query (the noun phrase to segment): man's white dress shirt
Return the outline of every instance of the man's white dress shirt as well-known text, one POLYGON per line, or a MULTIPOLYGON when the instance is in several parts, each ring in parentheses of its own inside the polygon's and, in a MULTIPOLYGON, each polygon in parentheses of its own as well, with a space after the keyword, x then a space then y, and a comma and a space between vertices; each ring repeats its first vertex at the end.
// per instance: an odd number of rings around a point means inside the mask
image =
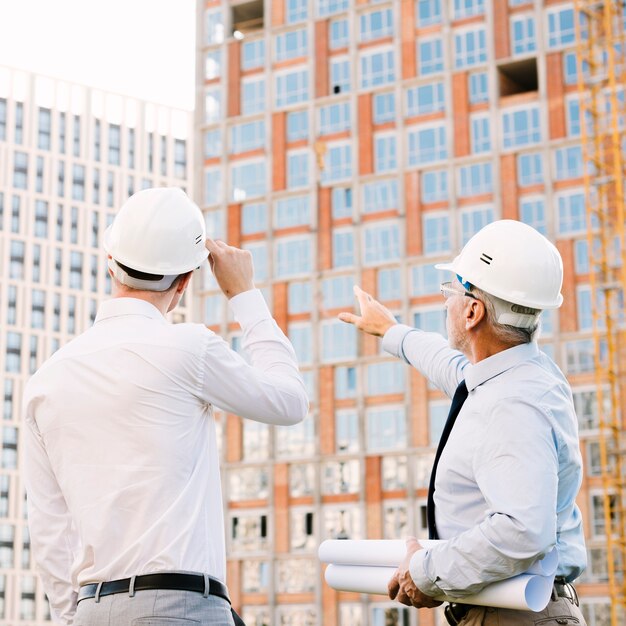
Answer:
POLYGON ((384 349, 414 366, 451 397, 461 381, 465 380, 469 394, 461 409, 439 461, 434 492, 436 523, 440 538, 449 541, 432 549, 418 551, 411 560, 410 573, 419 589, 430 596, 447 595, 459 597, 477 592, 487 584, 519 574, 556 545, 559 556, 558 575, 574 580, 587 565, 581 514, 575 502, 582 480, 582 468, 576 416, 569 384, 557 366, 533 343, 519 345, 472 364, 440 335, 417 330, 398 324, 390 329, 383 338, 384 349))
POLYGON ((217 445, 212 406, 264 423, 288 425, 302 421, 308 412, 308 400, 293 348, 271 316, 259 290, 252 290, 231 298, 230 305, 243 331, 242 343, 251 363, 246 363, 226 342, 200 324, 170 324, 151 303, 133 298, 115 298, 101 304, 94 326, 55 353, 30 380, 24 392, 24 468, 33 554, 56 618, 69 625, 75 610, 77 589, 81 584, 117 579, 158 571, 196 571, 225 580, 224 526, 217 445))

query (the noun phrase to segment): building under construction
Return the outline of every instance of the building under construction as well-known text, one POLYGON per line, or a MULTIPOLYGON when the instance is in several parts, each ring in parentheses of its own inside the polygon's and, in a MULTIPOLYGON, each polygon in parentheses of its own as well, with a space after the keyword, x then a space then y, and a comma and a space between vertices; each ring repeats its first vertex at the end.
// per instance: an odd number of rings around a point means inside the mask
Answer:
MULTIPOLYGON (((624 16, 622 2, 542 0, 399 0, 371 3, 359 0, 264 0, 235 2, 197 0, 196 193, 213 234, 252 251, 258 278, 276 317, 296 347, 310 391, 312 416, 300 427, 275 431, 232 415, 222 415, 230 586, 235 603, 251 626, 430 625, 442 622, 435 612, 408 610, 379 597, 335 592, 325 585, 315 549, 327 537, 390 538, 425 534, 427 483, 434 450, 450 401, 431 388, 420 375, 382 353, 378 342, 335 320, 337 312, 353 306, 352 284, 357 283, 391 308, 404 323, 446 333, 435 262, 451 258, 480 227, 497 218, 526 221, 556 243, 565 262, 564 305, 558 312, 544 312, 541 346, 562 368, 573 387, 586 474, 578 502, 584 517, 590 566, 577 584, 587 622, 591 626, 624 624, 624 555, 622 410, 624 406, 623 286, 625 282, 623 192, 624 136, 624 16)), ((196 297, 204 321, 239 345, 238 331, 215 284, 208 277, 196 297)))

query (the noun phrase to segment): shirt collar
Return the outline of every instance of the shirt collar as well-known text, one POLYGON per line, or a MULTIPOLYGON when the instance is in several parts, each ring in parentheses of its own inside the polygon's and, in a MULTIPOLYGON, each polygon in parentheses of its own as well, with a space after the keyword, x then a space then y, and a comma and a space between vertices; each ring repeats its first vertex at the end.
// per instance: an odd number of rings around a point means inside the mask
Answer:
POLYGON ((128 297, 122 298, 113 298, 102 302, 99 307, 94 324, 107 319, 121 316, 132 315, 136 315, 150 318, 162 322, 166 322, 165 318, 157 308, 152 304, 144 300, 128 297))
POLYGON ((536 341, 524 344, 518 345, 498 353, 474 364, 468 364, 464 369, 465 380, 469 392, 480 385, 523 362, 532 359, 539 355, 539 349, 536 341))

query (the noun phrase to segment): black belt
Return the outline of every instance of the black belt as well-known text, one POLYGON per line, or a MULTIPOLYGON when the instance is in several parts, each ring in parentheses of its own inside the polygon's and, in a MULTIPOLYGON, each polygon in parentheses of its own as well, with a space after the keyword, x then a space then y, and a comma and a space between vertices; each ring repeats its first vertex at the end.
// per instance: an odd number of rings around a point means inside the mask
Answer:
MULTIPOLYGON (((472 608, 477 608, 473 605, 458 603, 448 603, 444 610, 444 614, 450 626, 456 626, 460 624, 472 608)), ((577 606, 579 606, 579 602, 577 593, 573 585, 566 582, 565 577, 557 577, 554 583, 552 599, 556 600, 557 597, 564 597, 577 606)))
POLYGON ((98 583, 85 584, 79 589, 77 602, 87 599, 122 593, 131 593, 131 584, 132 582, 132 592, 136 591, 160 589, 169 590, 191 591, 203 594, 219 596, 230 603, 230 600, 227 587, 222 583, 214 578, 208 577, 205 584, 205 576, 196 574, 172 573, 156 573, 152 574, 140 575, 133 578, 128 578, 98 583))

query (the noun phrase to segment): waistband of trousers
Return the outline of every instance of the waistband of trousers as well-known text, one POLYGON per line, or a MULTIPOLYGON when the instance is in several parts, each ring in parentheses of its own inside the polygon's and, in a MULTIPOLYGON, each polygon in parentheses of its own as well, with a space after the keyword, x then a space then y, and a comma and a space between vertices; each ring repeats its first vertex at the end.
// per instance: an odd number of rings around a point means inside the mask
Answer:
POLYGON ((152 590, 176 590, 200 593, 206 597, 212 595, 220 597, 230 603, 228 589, 222 582, 205 574, 173 573, 150 573, 152 574, 139 575, 128 578, 82 585, 79 590, 77 602, 93 598, 98 602, 101 597, 116 594, 125 593, 132 597, 137 591, 152 590))

